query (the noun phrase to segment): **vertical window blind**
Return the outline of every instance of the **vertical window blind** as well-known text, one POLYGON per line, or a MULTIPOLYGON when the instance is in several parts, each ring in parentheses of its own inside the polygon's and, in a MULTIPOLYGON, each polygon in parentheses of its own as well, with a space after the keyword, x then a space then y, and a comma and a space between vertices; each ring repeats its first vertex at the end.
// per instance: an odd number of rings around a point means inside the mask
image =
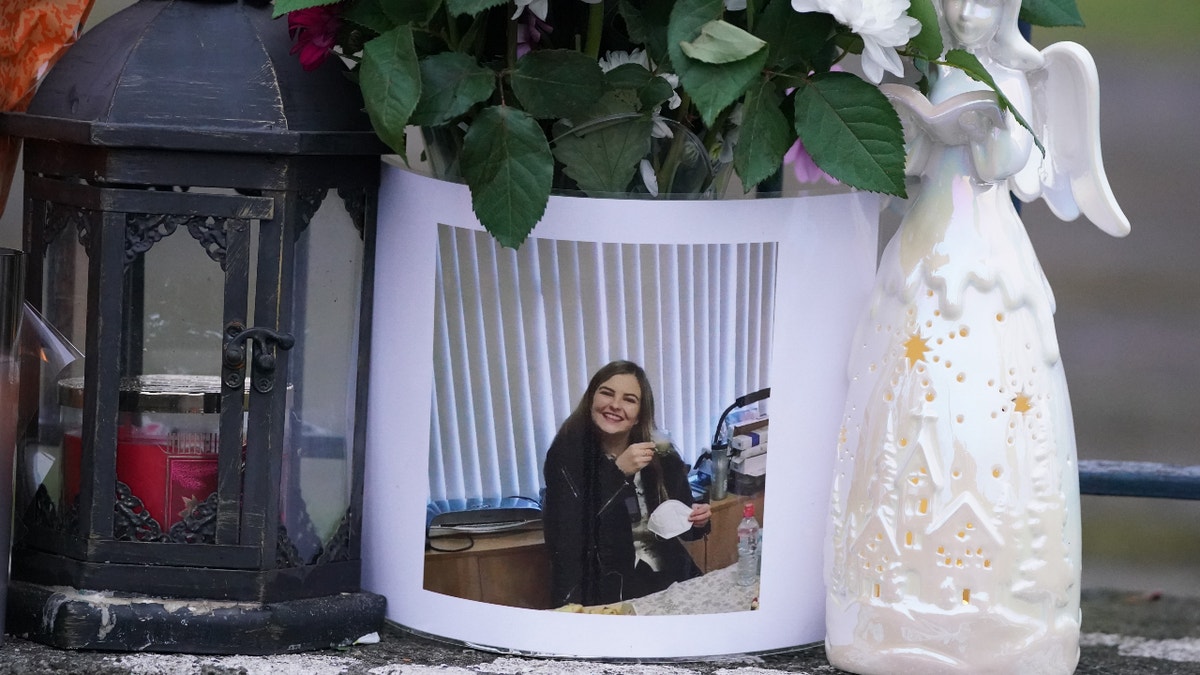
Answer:
POLYGON ((558 427, 579 402, 593 373, 610 360, 627 359, 641 364, 654 387, 657 426, 670 432, 685 461, 692 463, 710 444, 717 417, 736 397, 769 385, 776 250, 774 243, 696 245, 592 243, 531 238, 516 251, 500 248, 487 233, 442 225, 440 229, 435 305, 434 378, 430 438, 430 499, 436 501, 539 496, 543 483, 542 462, 558 427))

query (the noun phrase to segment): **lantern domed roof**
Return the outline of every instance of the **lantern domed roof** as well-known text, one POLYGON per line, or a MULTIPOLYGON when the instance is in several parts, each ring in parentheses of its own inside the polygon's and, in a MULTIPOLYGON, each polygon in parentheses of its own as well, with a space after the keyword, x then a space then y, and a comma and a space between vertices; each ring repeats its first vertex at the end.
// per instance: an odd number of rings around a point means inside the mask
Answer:
POLYGON ((271 6, 259 0, 141 0, 86 32, 44 79, 23 121, 11 120, 18 135, 94 145, 281 154, 382 154, 388 151, 372 131, 358 87, 346 77, 344 65, 332 57, 314 71, 306 72, 292 54, 286 19, 271 18, 271 6))

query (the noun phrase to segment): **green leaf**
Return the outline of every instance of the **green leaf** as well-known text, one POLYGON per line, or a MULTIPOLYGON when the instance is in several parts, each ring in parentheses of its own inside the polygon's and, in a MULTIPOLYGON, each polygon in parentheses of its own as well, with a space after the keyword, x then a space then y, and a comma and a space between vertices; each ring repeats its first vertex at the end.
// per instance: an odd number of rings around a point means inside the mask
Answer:
MULTIPOLYGON (((615 115, 624 115, 642 112, 642 108, 635 92, 627 89, 619 89, 605 92, 594 104, 575 116, 575 118, 588 120, 615 115)), ((555 137, 565 130, 556 129, 555 137)), ((572 128, 567 124, 566 129, 572 128)))
POLYGON ((619 11, 625 22, 630 40, 644 46, 652 61, 661 69, 671 70, 667 46, 667 38, 669 19, 673 3, 669 0, 659 0, 649 3, 644 3, 639 7, 629 0, 620 0, 618 4, 619 11))
POLYGON ((675 94, 675 90, 668 81, 659 76, 653 76, 638 92, 639 99, 641 103, 641 109, 649 111, 671 100, 675 94))
POLYGON ((405 154, 405 128, 421 94, 421 81, 418 60, 413 44, 412 31, 406 26, 400 26, 367 42, 364 47, 360 73, 360 83, 367 112, 376 132, 383 141, 399 154, 405 154))
POLYGON ((791 8, 790 0, 769 0, 762 16, 756 24, 756 34, 767 42, 769 51, 768 63, 771 67, 784 70, 800 65, 805 74, 812 71, 821 72, 827 71, 833 57, 832 52, 828 47, 835 23, 834 18, 830 14, 814 12, 800 13, 791 8))
POLYGON ((864 50, 865 45, 862 37, 848 30, 839 30, 835 35, 833 41, 838 48, 846 52, 854 54, 862 54, 864 50))
POLYGON ((765 48, 766 42, 746 31, 723 20, 716 20, 705 24, 701 29, 700 33, 694 40, 681 43, 680 48, 689 57, 709 64, 723 64, 742 60, 765 48))
POLYGON ((706 124, 713 124, 720 112, 736 101, 761 72, 766 62, 768 51, 763 49, 742 60, 721 64, 712 64, 692 59, 684 54, 681 45, 696 38, 705 24, 718 18, 724 10, 723 0, 679 0, 673 8, 668 29, 668 50, 671 60, 684 88, 690 95, 706 124))
POLYGON ((948 51, 944 60, 947 64, 958 68, 973 79, 988 85, 994 89, 998 88, 991 75, 974 54, 962 49, 955 49, 948 51))
POLYGON ((477 64, 473 57, 457 52, 443 52, 421 60, 419 64, 422 84, 420 98, 408 123, 421 126, 435 126, 445 124, 465 113, 474 105, 487 100, 495 89, 496 76, 493 71, 477 64))
POLYGON ((289 12, 318 6, 322 6, 334 4, 340 0, 276 0, 273 10, 272 17, 277 18, 289 12))
POLYGON ((1023 0, 1019 18, 1033 25, 1048 27, 1061 26, 1083 26, 1084 22, 1080 14, 1075 0, 1023 0))
POLYGON ((643 19, 641 9, 628 0, 619 0, 618 5, 618 11, 625 23, 627 32, 630 39, 633 43, 644 44, 647 40, 647 27, 643 19))
POLYGON ((960 69, 970 77, 990 87, 996 95, 1001 108, 1011 113, 1016 121, 1033 135, 1035 143, 1044 156, 1046 151, 1037 134, 996 83, 991 75, 974 54, 963 50, 951 50, 946 54, 945 63, 960 69))
POLYGON ((568 117, 594 104, 604 92, 604 74, 596 61, 577 51, 564 49, 533 50, 517 61, 517 66, 511 76, 512 89, 527 112, 535 117, 544 118, 568 117))
POLYGON ((466 15, 474 16, 481 13, 489 8, 504 4, 507 0, 446 0, 446 4, 448 9, 453 16, 466 15))
POLYGON ((523 242, 544 213, 551 189, 554 163, 549 145, 541 128, 534 118, 521 110, 506 106, 493 106, 484 109, 471 126, 464 139, 461 163, 463 177, 470 188, 473 210, 486 229, 504 246, 516 248, 523 242))
POLYGON ((379 0, 385 14, 396 24, 403 24, 410 23, 420 25, 428 23, 440 8, 443 0, 403 0, 399 2, 392 0, 379 0))
POLYGON ((689 92, 705 123, 709 125, 714 124, 719 114, 737 100, 761 73, 766 63, 767 51, 763 50, 744 60, 732 63, 716 65, 693 61, 684 56, 675 61, 684 89, 689 92))
POLYGON ((721 17, 724 9, 723 0, 679 0, 674 6, 670 14, 667 29, 667 46, 669 55, 674 63, 677 56, 682 58, 683 54, 680 43, 696 39, 704 25, 721 17))
POLYGON ((911 0, 909 15, 918 20, 921 25, 921 31, 910 42, 917 52, 928 60, 934 60, 940 57, 944 49, 944 45, 938 21, 937 13, 932 0, 911 0))
POLYGON ((795 130, 816 163, 831 176, 852 187, 906 197, 904 179, 905 152, 902 127, 899 117, 891 104, 878 88, 852 74, 844 72, 831 72, 816 76, 798 91, 795 97, 795 130))
POLYGON ((400 22, 393 20, 385 13, 380 0, 360 0, 348 6, 342 17, 348 22, 365 28, 378 35, 388 31, 400 22))
POLYGON ((564 166, 564 173, 575 181, 584 192, 594 196, 625 192, 641 160, 650 152, 652 123, 648 117, 640 116, 613 121, 580 133, 569 133, 556 139, 553 151, 555 156, 564 166))
POLYGON ((784 156, 794 141, 796 137, 780 107, 782 99, 771 80, 762 78, 748 89, 742 110, 743 118, 734 152, 734 167, 747 191, 779 170, 784 156))
POLYGON ((607 87, 611 90, 623 91, 628 90, 635 94, 638 105, 635 110, 648 111, 669 100, 673 96, 674 91, 670 84, 663 78, 655 75, 638 63, 625 63, 604 74, 604 80, 607 87))

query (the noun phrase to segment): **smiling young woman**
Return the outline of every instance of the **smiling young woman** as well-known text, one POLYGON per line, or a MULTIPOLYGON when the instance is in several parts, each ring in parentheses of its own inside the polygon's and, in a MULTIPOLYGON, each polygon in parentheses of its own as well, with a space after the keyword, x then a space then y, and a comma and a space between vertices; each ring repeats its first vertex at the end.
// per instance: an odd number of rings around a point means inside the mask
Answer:
POLYGON ((545 537, 552 563, 551 600, 556 607, 570 603, 600 605, 640 597, 701 573, 680 541, 698 539, 707 531, 710 512, 708 504, 693 504, 687 477, 688 467, 674 450, 659 456, 651 439, 654 416, 654 393, 643 369, 630 361, 613 361, 595 372, 577 407, 564 422, 547 453, 545 466, 546 494, 543 509, 545 537), (663 539, 649 531, 648 518, 661 503, 675 499, 691 508, 691 528, 675 538, 663 539))
POLYGON ((637 377, 630 373, 617 373, 600 384, 592 398, 591 407, 591 418, 599 430, 606 454, 614 458, 626 448, 630 430, 637 424, 641 406, 642 388, 637 377))

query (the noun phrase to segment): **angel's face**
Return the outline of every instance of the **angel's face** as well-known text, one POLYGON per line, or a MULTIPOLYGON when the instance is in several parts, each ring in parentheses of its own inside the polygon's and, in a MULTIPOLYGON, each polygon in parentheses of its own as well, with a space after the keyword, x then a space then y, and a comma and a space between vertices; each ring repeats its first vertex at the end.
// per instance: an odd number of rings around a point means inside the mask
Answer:
POLYGON ((996 33, 1002 20, 1002 10, 1005 2, 1014 0, 941 0, 945 19, 955 41, 962 47, 969 49, 985 45, 996 33))

